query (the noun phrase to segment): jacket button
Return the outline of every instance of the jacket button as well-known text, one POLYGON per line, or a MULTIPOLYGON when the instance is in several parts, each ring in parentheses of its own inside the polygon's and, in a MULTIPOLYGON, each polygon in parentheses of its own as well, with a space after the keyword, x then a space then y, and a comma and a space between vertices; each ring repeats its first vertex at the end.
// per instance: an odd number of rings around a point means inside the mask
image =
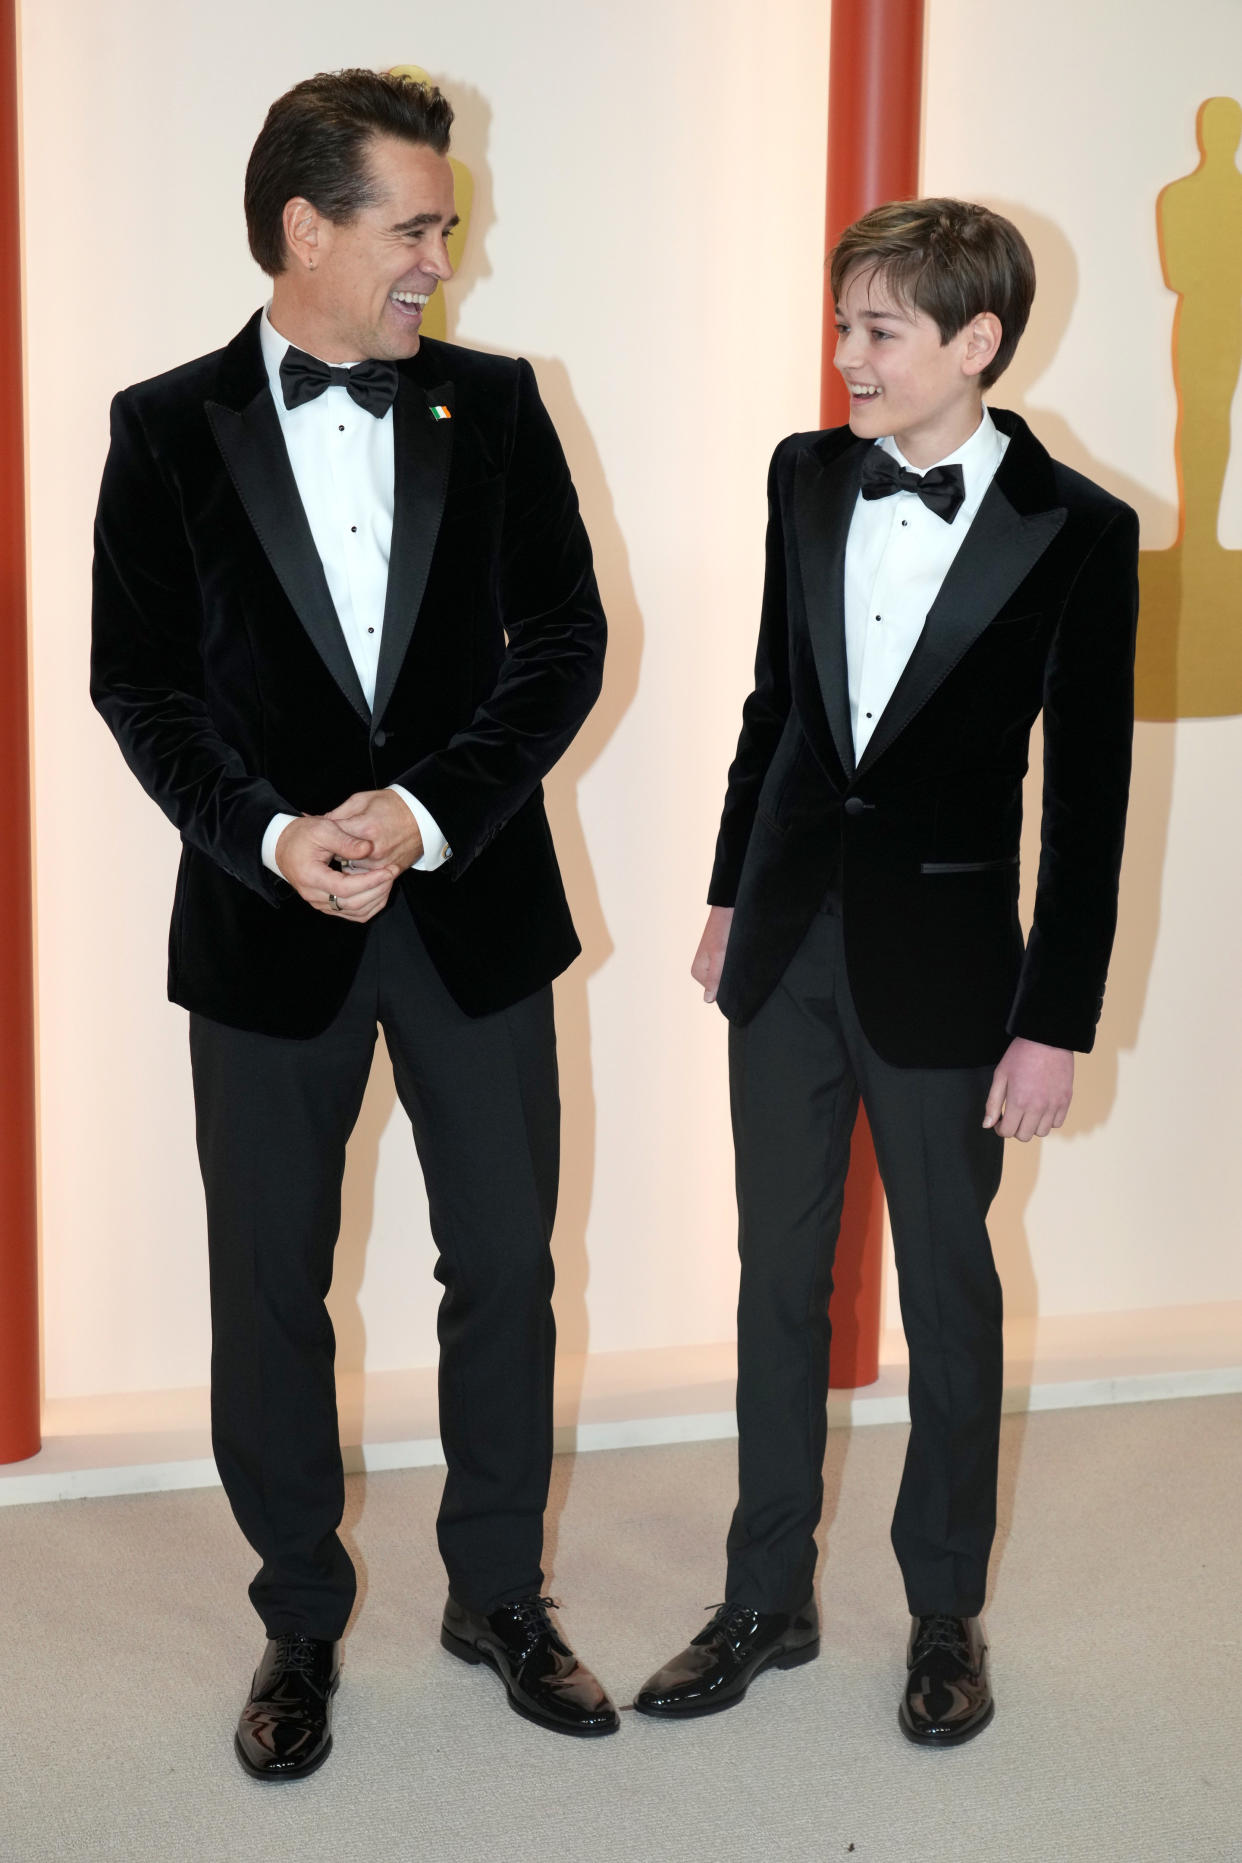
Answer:
POLYGON ((379 729, 374 733, 373 742, 377 748, 381 748, 387 743, 387 734, 383 729, 379 729))
POLYGON ((866 811, 869 807, 860 796, 849 796, 844 803, 844 812, 852 816, 857 816, 866 811))

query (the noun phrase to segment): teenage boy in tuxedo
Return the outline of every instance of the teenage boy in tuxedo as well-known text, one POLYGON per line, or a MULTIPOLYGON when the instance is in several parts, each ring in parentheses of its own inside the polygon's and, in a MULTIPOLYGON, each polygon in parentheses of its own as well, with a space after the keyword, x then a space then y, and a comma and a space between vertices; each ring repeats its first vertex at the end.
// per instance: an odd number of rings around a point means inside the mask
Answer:
POLYGON ((835 362, 851 393, 849 426, 786 438, 770 465, 766 580, 755 675, 727 788, 703 937, 691 971, 728 1018, 741 1255, 738 1337, 739 1500, 729 1533, 726 1601, 702 1632, 638 1693, 637 1709, 674 1719, 732 1706, 760 1670, 814 1658, 820 1634, 812 1587, 822 1490, 832 1265, 857 1104, 867 1108, 890 1212, 910 1364, 911 1435, 891 1533, 913 1619, 899 1724, 914 1742, 949 1746, 979 1733, 994 1713, 980 1622, 994 1527, 1002 1374, 1002 1300, 985 1220, 1000 1181, 1004 1138, 1043 1138, 1067 1118, 1077 1051, 1091 1050, 1114 932, 1130 765, 1138 532, 1134 511, 1050 457, 1020 418, 983 405, 1024 331, 1035 286, 1033 260, 1017 228, 993 212, 951 199, 886 204, 848 228, 830 259, 838 335, 835 362), (1022 793, 1030 729, 1043 710, 1043 833, 1032 927, 1025 946, 1017 914, 1022 793))

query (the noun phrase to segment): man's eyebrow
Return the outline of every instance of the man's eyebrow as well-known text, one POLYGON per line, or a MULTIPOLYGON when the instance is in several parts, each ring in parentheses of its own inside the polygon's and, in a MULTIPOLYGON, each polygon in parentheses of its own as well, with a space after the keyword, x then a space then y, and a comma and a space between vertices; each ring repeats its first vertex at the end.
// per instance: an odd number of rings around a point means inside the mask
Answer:
MULTIPOLYGON (((421 230, 427 227, 439 225, 444 217, 440 213, 426 212, 412 217, 389 228, 389 232, 397 234, 421 230)), ((450 232, 460 224, 459 216, 455 214, 445 223, 445 233, 450 232)))

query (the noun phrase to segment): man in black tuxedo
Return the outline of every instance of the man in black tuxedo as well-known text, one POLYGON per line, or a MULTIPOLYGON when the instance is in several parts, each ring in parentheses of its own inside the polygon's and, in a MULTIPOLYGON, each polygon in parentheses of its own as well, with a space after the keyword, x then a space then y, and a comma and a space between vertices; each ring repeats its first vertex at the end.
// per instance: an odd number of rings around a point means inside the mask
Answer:
POLYGON ((1133 511, 1050 457, 1019 418, 982 405, 1025 329, 1035 281, 1029 249, 1008 220, 958 201, 891 203, 849 228, 831 258, 840 369, 851 393, 849 427, 787 438, 771 462, 766 582, 755 675, 729 779, 704 935, 692 972, 728 1017, 741 1251, 738 1396, 740 1495, 728 1540, 727 1602, 688 1647, 648 1681, 635 1706, 676 1718, 731 1706, 761 1669, 809 1661, 818 1651, 814 1533, 821 1512, 832 1264, 858 1099, 868 1111, 890 1212, 910 1364, 911 1434, 892 1533, 913 1620, 899 1723, 913 1741, 949 1746, 980 1732, 994 1712, 979 1616, 994 1529, 1002 1374, 1001 1296, 985 1220, 1001 1178, 1002 1137, 1041 1138, 1064 1121, 1073 1091, 1073 1051, 1092 1048, 1114 931, 1130 762, 1138 533, 1133 511), (1025 949, 1018 917, 1019 843, 1029 732, 1042 708, 1044 724, 1042 845, 1033 922, 1025 949))
POLYGON ((274 282, 271 302, 227 347, 117 396, 97 519, 92 694, 137 777, 181 832, 183 848, 170 937, 169 996, 188 1009, 199 1148, 207 1200, 211 1274, 213 1439, 219 1470, 239 1525, 263 1560, 250 1594, 270 1638, 237 1730, 237 1755, 263 1779, 304 1777, 327 1757, 341 1638, 355 1593, 354 1568, 338 1536, 343 1490, 327 1307, 345 1153, 382 1025, 426 1181, 438 1258, 441 1430, 448 1470, 437 1533, 450 1584, 441 1641, 457 1656, 496 1667, 519 1713, 578 1735, 613 1732, 616 1709, 549 1620, 540 1561, 552 1442, 552 1228, 558 1181, 559 1110, 551 981, 579 952, 542 805, 541 781, 571 741, 599 692, 606 627, 570 476, 529 365, 419 338, 423 304, 452 272, 444 239, 455 224, 447 100, 431 86, 356 70, 311 78, 274 103, 248 163, 245 206, 252 253, 274 282))

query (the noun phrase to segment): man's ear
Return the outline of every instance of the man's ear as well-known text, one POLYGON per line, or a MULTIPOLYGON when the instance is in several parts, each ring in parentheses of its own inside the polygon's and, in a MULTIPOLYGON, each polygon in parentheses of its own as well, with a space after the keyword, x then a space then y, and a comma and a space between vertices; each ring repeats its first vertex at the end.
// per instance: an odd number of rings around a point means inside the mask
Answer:
POLYGON ((982 312, 971 321, 967 328, 967 337, 963 360, 963 370, 967 375, 975 376, 983 372, 995 358, 1003 336, 1002 324, 993 312, 982 312))
POLYGON ((290 264, 302 270, 313 271, 321 254, 321 241, 324 228, 318 210, 304 197, 295 197, 286 203, 282 215, 282 221, 287 251, 290 264))

